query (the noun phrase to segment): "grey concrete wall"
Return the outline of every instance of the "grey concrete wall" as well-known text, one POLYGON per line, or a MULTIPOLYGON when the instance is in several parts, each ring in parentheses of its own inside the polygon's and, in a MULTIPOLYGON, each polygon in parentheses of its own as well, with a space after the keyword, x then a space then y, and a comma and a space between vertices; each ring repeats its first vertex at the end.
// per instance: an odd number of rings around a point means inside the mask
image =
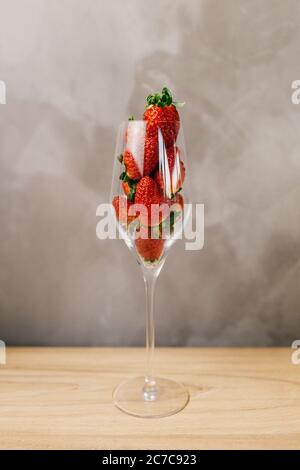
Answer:
POLYGON ((173 248, 158 282, 156 319, 158 343, 172 345, 284 345, 299 337, 300 291, 299 145, 300 107, 291 104, 291 81, 300 77, 300 4, 298 0, 111 0, 0 0, 0 78, 7 83, 7 104, 0 107, 0 338, 11 344, 71 344, 136 345, 144 342, 144 292, 139 268, 122 241, 98 241, 95 235, 97 204, 108 199, 117 125, 129 115, 138 116, 141 104, 148 92, 166 85, 187 103, 182 115, 190 161, 195 201, 204 202, 206 219, 205 248, 198 252, 185 252, 181 243, 173 248))

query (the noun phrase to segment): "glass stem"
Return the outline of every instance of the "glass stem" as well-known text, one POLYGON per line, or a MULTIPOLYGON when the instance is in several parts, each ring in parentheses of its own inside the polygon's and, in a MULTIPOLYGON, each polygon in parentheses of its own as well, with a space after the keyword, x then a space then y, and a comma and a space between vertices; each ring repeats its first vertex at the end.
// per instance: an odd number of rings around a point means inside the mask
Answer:
POLYGON ((154 294, 156 281, 160 270, 153 270, 145 268, 143 273, 145 285, 146 295, 146 346, 147 364, 145 380, 145 385, 143 389, 144 399, 148 401, 154 401, 157 397, 157 389, 155 380, 153 376, 153 360, 155 344, 154 312, 154 294))

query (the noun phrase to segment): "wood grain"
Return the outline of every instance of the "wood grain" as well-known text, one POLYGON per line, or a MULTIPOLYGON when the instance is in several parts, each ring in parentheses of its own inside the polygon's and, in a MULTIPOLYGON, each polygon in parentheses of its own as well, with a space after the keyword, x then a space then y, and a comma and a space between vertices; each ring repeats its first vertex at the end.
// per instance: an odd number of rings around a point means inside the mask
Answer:
POLYGON ((117 410, 112 403, 112 389, 124 378, 143 373, 144 359, 143 350, 138 348, 7 348, 7 366, 0 366, 0 449, 231 449, 300 449, 300 366, 291 365, 291 349, 250 349, 160 348, 156 355, 156 368, 159 375, 177 379, 187 386, 191 395, 190 403, 181 413, 167 418, 147 420, 131 417, 117 410))

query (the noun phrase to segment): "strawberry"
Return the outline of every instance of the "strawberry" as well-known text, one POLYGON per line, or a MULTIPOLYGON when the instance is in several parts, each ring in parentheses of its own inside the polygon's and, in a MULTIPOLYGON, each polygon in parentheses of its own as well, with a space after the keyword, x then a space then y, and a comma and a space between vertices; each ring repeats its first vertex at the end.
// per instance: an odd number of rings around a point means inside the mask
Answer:
POLYGON ((130 201, 128 201, 126 196, 117 196, 113 198, 112 204, 115 210, 117 219, 121 224, 128 225, 136 218, 136 216, 128 215, 128 212, 132 204, 130 201))
POLYGON ((133 155, 131 151, 127 150, 125 150, 124 155, 124 160, 123 160, 126 170, 128 177, 134 180, 137 180, 141 178, 141 169, 139 164, 138 166, 138 161, 137 157, 133 155))
MULTIPOLYGON (((150 226, 153 225, 158 225, 164 218, 168 216, 169 212, 168 207, 162 206, 161 210, 156 206, 165 203, 164 198, 163 198, 155 181, 149 176, 145 176, 138 182, 136 187, 135 194, 135 204, 143 205, 144 209, 139 211, 139 217, 142 224, 150 226)), ((139 209, 137 206, 137 212, 139 209)))
POLYGON ((158 163, 158 141, 154 137, 148 136, 145 130, 145 125, 143 121, 129 121, 125 136, 126 146, 123 159, 128 177, 134 180, 140 179, 142 176, 146 176, 153 172, 158 163))
POLYGON ((155 175, 155 180, 157 184, 160 189, 167 197, 171 198, 179 191, 183 184, 185 176, 185 168, 183 163, 180 159, 180 155, 178 147, 173 146, 166 149, 167 160, 165 159, 159 163, 159 168, 155 175))
POLYGON ((155 169, 158 164, 158 141, 155 139, 150 137, 146 134, 144 146, 144 161, 143 176, 146 176, 151 174, 155 169))
MULTIPOLYGON (((144 211, 140 212, 140 216, 141 222, 145 225, 151 225, 151 210, 153 204, 160 204, 161 200, 161 196, 160 196, 158 188, 154 180, 148 176, 144 176, 137 184, 135 194, 135 204, 144 205, 144 211)), ((158 223, 160 222, 154 221, 158 223)))
POLYGON ((147 136, 151 137, 158 141, 158 127, 161 130, 164 142, 167 148, 168 147, 175 144, 180 126, 180 118, 176 106, 181 106, 184 104, 173 102, 172 96, 169 90, 165 87, 163 87, 161 95, 157 93, 147 96, 147 107, 142 119, 148 121, 147 128, 147 136))
POLYGON ((148 238, 136 238, 135 243, 136 249, 138 253, 145 261, 152 262, 158 261, 161 257, 163 252, 164 246, 164 240, 157 238, 151 238, 151 230, 149 227, 148 232, 148 238))
POLYGON ((153 203, 159 203, 159 192, 156 184, 154 180, 149 176, 144 176, 138 183, 136 189, 136 195, 135 202, 138 203, 150 204, 153 203))

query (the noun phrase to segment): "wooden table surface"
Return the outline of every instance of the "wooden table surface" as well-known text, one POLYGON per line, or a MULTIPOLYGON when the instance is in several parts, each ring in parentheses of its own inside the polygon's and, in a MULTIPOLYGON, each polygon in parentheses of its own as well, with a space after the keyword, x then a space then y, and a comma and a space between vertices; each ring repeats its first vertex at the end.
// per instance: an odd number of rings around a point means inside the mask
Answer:
POLYGON ((291 364, 291 350, 282 348, 254 349, 160 348, 156 354, 156 367, 158 374, 181 381, 190 390, 191 400, 187 407, 177 415, 159 419, 142 419, 129 416, 116 409, 112 402, 112 389, 123 379, 143 373, 145 354, 141 348, 8 348, 6 366, 0 366, 0 449, 213 449, 217 448, 228 449, 300 449, 300 366, 291 364))

